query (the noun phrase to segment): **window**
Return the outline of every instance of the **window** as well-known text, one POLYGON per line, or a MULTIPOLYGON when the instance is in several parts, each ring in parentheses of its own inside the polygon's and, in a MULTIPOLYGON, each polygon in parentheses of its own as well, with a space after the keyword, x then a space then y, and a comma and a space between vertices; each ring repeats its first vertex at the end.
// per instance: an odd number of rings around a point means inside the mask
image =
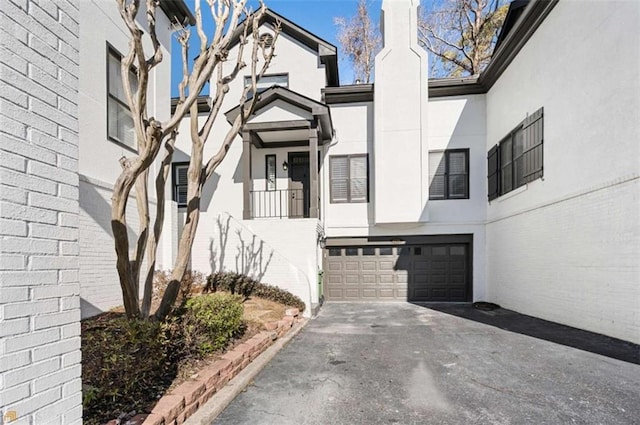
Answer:
POLYGON ((488 152, 487 160, 488 174, 488 200, 492 200, 543 176, 543 107, 534 113, 530 115, 488 152))
POLYGON ((189 163, 173 163, 173 200, 177 203, 179 207, 185 207, 187 204, 187 194, 188 180, 187 175, 188 171, 189 163))
MULTIPOLYGON (((107 85, 107 135, 109 139, 122 144, 131 148, 136 148, 134 123, 131 112, 127 103, 124 91, 121 70, 121 62, 122 56, 111 48, 108 48, 107 85)), ((131 70, 129 74, 132 90, 135 91, 137 87, 137 76, 134 70, 131 70)))
MULTIPOLYGON (((287 88, 289 87, 289 83, 288 74, 272 74, 270 75, 264 75, 258 79, 257 84, 257 92, 260 93, 275 85, 287 88)), ((245 87, 251 85, 251 76, 245 76, 244 79, 245 87)))
POLYGON ((365 154, 355 155, 330 156, 330 203, 349 203, 368 202, 368 156, 365 154))
POLYGON ((429 171, 430 175, 429 184, 429 200, 455 199, 469 199, 469 184, 468 161, 469 149, 459 149, 457 150, 448 150, 436 152, 429 152, 429 171))
POLYGON ((266 155, 265 160, 265 169, 266 191, 276 191, 276 155, 266 155))

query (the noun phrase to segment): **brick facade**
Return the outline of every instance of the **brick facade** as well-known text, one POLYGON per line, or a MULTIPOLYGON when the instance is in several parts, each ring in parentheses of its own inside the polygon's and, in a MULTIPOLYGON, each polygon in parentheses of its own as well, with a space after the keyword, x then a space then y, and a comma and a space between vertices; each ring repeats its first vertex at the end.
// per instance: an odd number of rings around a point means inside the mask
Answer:
POLYGON ((78 265, 78 121, 77 117, 79 57, 78 48, 78 3, 64 0, 9 0, 3 2, 0 18, 1 61, 0 82, 0 236, 0 338, 0 410, 7 420, 15 414, 17 424, 73 424, 82 422, 80 331, 80 307, 78 265))

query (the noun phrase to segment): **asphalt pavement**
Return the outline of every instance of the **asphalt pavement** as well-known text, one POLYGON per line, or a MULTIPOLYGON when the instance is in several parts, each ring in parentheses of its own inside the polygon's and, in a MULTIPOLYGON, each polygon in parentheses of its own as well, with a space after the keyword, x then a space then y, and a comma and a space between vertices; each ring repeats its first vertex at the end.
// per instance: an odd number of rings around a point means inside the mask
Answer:
POLYGON ((355 304, 336 303, 324 305, 321 311, 264 369, 245 390, 219 415, 214 424, 338 425, 344 424, 640 424, 640 371, 638 346, 517 314, 503 309, 481 312, 468 305, 443 305, 421 306, 404 303, 355 304))

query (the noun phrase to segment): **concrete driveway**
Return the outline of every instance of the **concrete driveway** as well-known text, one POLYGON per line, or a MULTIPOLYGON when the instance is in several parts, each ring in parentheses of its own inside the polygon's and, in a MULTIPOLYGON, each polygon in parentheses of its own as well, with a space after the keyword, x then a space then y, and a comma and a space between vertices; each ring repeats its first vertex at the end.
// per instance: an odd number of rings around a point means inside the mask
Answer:
MULTIPOLYGON (((316 424, 320 425, 361 424, 638 424, 640 416, 640 365, 526 335, 525 328, 539 328, 537 332, 567 336, 567 341, 579 347, 581 338, 588 348, 598 336, 562 326, 548 332, 544 322, 504 310, 483 313, 466 306, 428 308, 404 303, 390 304, 326 304, 318 316, 280 352, 247 389, 230 404, 216 420, 214 424, 316 424), (499 328, 501 322, 518 329, 519 333, 499 328), (481 321, 496 322, 492 326, 481 321)), ((612 347, 612 355, 637 361, 637 347, 605 338, 593 346, 612 347)))

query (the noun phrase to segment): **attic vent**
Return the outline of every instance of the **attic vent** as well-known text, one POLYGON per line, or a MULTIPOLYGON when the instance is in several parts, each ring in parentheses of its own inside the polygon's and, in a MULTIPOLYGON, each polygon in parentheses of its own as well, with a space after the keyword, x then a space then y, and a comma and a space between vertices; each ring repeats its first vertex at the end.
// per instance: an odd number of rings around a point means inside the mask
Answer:
POLYGON ((270 48, 273 44, 274 37, 270 34, 267 33, 263 34, 259 37, 259 41, 260 45, 264 48, 270 48))

